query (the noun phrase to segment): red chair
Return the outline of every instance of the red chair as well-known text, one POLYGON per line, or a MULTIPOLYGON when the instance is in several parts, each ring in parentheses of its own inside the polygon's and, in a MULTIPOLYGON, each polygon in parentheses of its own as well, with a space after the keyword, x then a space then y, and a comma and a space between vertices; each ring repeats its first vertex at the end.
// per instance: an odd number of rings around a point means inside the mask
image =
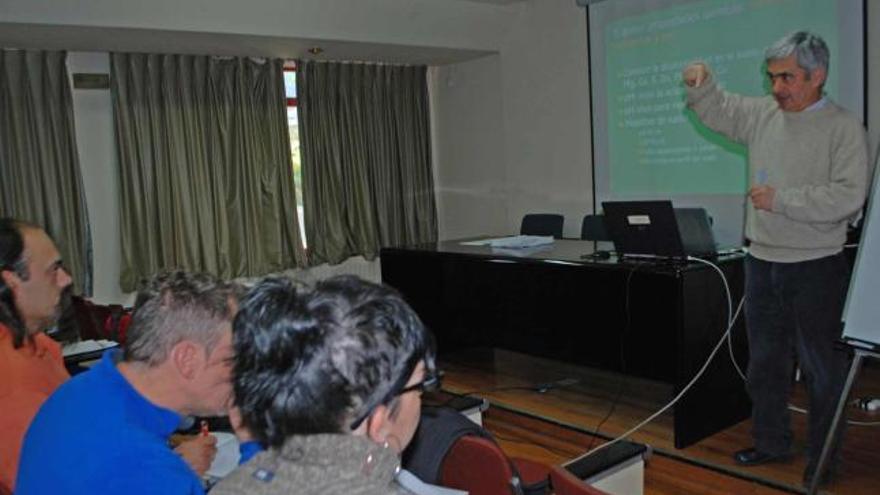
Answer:
POLYGON ((441 466, 440 481, 441 486, 468 491, 470 495, 520 495, 524 493, 551 493, 550 485, 553 481, 554 471, 561 471, 556 474, 563 491, 556 491, 560 495, 603 495, 603 492, 590 487, 560 467, 553 468, 538 462, 522 459, 509 459, 497 444, 486 438, 471 435, 460 437, 448 452, 441 466))
POLYGON ((120 305, 101 305, 93 303, 79 296, 72 296, 72 303, 73 309, 79 329, 79 335, 83 340, 92 339, 109 339, 124 344, 128 325, 131 318, 131 308, 127 309, 120 305))
POLYGON ((445 457, 441 468, 440 481, 442 486, 468 491, 470 495, 519 495, 523 493, 522 484, 531 485, 535 483, 547 483, 549 471, 547 467, 538 463, 520 460, 516 465, 505 455, 498 445, 488 439, 476 436, 468 435, 457 440, 445 457))

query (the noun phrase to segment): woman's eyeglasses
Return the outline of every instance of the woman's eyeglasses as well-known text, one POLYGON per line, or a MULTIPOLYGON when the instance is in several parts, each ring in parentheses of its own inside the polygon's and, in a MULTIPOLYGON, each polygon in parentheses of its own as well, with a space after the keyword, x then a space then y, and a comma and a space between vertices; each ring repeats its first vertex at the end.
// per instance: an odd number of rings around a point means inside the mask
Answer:
MULTIPOLYGON (((418 391, 422 393, 427 392, 431 392, 439 390, 441 385, 444 372, 435 369, 426 372, 423 380, 417 383, 403 388, 390 396, 382 403, 386 403, 394 398, 413 391, 418 391)), ((350 429, 355 430, 369 416, 373 409, 372 407, 350 424, 350 429)))
POLYGON ((417 390, 423 393, 426 392, 431 392, 439 390, 441 385, 442 379, 444 372, 439 370, 433 370, 427 372, 423 380, 415 384, 405 387, 395 394, 394 396, 401 396, 406 393, 417 390))

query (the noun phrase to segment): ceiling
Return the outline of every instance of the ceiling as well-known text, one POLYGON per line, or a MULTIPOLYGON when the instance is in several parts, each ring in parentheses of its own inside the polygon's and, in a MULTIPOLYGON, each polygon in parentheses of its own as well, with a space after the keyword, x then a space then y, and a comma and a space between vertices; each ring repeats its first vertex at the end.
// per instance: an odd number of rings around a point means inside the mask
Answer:
POLYGON ((290 59, 316 59, 366 61, 389 63, 437 65, 443 65, 475 59, 491 54, 491 51, 331 40, 268 36, 206 33, 144 29, 46 25, 15 23, 0 23, 0 47, 30 49, 52 49, 74 51, 141 52, 276 57, 290 59), (317 46, 323 50, 323 54, 317 56, 309 53, 309 49, 317 46))
MULTIPOLYGON (((204 54, 238 56, 261 56, 300 59, 350 60, 433 65, 443 65, 475 59, 491 54, 492 51, 428 46, 399 45, 383 43, 256 35, 149 29, 90 26, 36 24, 0 22, 0 47, 34 49, 61 49, 71 51, 100 51, 204 54), (318 46, 324 51, 318 56, 308 51, 318 46)), ((469 2, 496 5, 500 7, 516 5, 529 0, 432 0, 436 2, 469 2)))
MULTIPOLYGON (((468 1, 478 3, 490 3, 504 5, 508 5, 523 2, 527 0, 460 0, 463 1, 468 1)), ((441 0, 444 1, 450 1, 448 0, 441 0)))

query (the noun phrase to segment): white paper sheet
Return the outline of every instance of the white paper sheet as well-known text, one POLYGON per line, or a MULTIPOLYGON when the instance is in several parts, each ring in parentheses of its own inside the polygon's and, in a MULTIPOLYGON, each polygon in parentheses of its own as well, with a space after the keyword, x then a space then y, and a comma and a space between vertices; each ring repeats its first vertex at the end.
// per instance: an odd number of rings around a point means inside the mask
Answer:
POLYGON ((225 432, 211 432, 210 434, 217 438, 217 453, 210 467, 206 472, 206 475, 215 478, 223 478, 233 471, 238 465, 240 457, 239 443, 234 434, 225 432))
POLYGON ((517 235, 505 237, 461 242, 462 245, 480 246, 485 245, 495 248, 505 248, 509 249, 526 248, 553 244, 554 240, 552 236, 517 235))
POLYGON ((63 356, 66 357, 112 348, 118 346, 118 343, 110 340, 88 340, 84 341, 74 342, 64 346, 62 350, 63 356))

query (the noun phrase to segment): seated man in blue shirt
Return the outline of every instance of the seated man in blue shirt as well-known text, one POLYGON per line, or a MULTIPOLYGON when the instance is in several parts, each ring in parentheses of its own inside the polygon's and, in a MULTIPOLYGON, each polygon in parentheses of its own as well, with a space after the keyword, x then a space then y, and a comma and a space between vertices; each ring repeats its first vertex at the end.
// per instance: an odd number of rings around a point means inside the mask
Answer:
MULTIPOLYGON (((236 308, 236 287, 206 275, 196 275, 177 271, 161 274, 151 280, 138 295, 124 351, 107 351, 98 365, 66 382, 43 405, 26 434, 18 473, 16 493, 21 495, 53 493, 75 494, 100 493, 176 495, 204 493, 200 478, 183 458, 168 447, 167 440, 185 415, 212 416, 226 414, 231 395, 231 324, 236 308)), ((205 441, 205 450, 213 456, 214 443, 205 441)))

